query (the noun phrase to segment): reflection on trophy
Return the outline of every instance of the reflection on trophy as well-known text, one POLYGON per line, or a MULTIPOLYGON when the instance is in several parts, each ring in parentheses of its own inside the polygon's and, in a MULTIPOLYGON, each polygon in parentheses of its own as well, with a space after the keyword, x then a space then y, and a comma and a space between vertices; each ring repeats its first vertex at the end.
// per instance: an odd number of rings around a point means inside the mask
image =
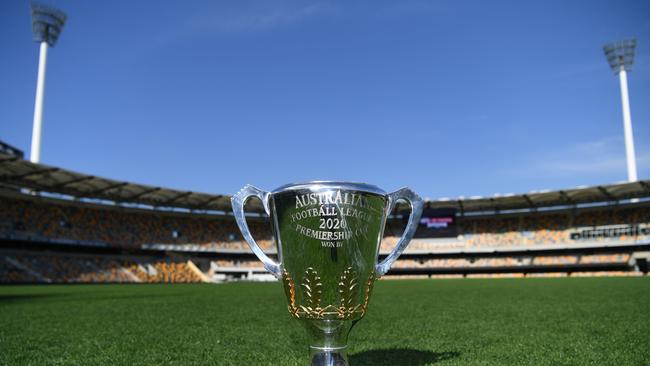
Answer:
POLYGON ((367 312, 374 281, 387 272, 391 265, 405 249, 414 234, 421 215, 423 203, 422 199, 407 187, 389 194, 372 185, 356 183, 315 181, 306 183, 286 185, 272 192, 266 192, 248 185, 232 197, 232 205, 235 217, 242 233, 252 250, 263 263, 266 269, 283 282, 289 313, 304 324, 309 333, 311 365, 348 365, 346 351, 348 334, 352 328, 367 312), (278 250, 278 263, 269 258, 260 248, 250 234, 244 214, 244 204, 252 196, 259 198, 271 220, 274 237, 278 250), (403 235, 393 250, 382 262, 378 263, 379 248, 388 215, 400 200, 410 204, 411 213, 403 235))

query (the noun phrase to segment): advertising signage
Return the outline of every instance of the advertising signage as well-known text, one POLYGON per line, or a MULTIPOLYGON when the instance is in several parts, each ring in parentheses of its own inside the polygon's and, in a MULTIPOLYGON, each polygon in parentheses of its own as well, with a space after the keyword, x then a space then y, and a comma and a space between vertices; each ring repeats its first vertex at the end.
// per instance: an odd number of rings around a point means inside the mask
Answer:
POLYGON ((456 221, 456 209, 430 209, 424 208, 415 236, 416 238, 435 237, 433 238, 448 237, 455 237, 458 235, 456 221))

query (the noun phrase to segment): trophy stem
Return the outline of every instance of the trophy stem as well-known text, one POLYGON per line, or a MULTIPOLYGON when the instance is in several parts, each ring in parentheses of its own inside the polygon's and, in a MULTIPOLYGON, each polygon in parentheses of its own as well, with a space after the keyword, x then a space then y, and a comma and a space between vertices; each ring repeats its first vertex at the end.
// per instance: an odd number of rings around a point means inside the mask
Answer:
POLYGON ((342 347, 338 348, 321 348, 310 346, 310 366, 348 366, 347 350, 347 346, 342 347))
POLYGON ((310 366, 348 366, 347 350, 348 335, 352 328, 358 320, 332 320, 326 319, 318 320, 313 319, 302 321, 307 328, 310 339, 310 366))

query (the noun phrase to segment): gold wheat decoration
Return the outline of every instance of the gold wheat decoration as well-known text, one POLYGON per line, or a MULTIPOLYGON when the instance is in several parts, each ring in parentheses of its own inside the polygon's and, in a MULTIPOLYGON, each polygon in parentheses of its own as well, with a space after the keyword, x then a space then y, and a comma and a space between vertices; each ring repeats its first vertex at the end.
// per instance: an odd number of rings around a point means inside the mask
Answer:
POLYGON ((318 275, 317 271, 310 267, 305 272, 301 283, 306 299, 306 305, 300 305, 300 309, 310 317, 317 318, 322 318, 324 314, 324 309, 320 306, 322 291, 322 286, 321 279, 318 275))
POLYGON ((330 304, 324 307, 321 306, 322 292, 322 283, 321 278, 313 267, 309 267, 305 271, 300 284, 304 294, 305 304, 297 304, 296 295, 295 284, 290 274, 286 270, 283 270, 284 283, 285 291, 289 298, 289 302, 288 309, 291 315, 297 318, 318 319, 324 319, 327 315, 335 316, 339 319, 343 320, 351 318, 355 314, 365 315, 375 278, 372 272, 365 283, 366 287, 362 304, 355 304, 355 299, 358 299, 359 287, 358 274, 351 266, 344 270, 340 277, 338 285, 338 290, 340 297, 340 301, 338 305, 330 304))
POLYGON ((298 314, 299 309, 296 305, 295 292, 295 286, 292 278, 288 272, 283 268, 283 272, 285 291, 289 297, 289 302, 288 309, 292 316, 299 317, 298 314))
POLYGON ((355 306, 354 301, 358 285, 358 276, 352 267, 348 267, 341 276, 339 284, 339 292, 341 300, 340 305, 337 309, 337 316, 341 319, 345 319, 349 317, 357 310, 360 305, 355 306))

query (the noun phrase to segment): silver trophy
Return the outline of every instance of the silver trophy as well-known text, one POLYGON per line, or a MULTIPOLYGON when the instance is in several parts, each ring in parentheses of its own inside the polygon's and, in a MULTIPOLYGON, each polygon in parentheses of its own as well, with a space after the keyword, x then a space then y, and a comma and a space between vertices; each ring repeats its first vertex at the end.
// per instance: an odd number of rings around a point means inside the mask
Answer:
POLYGON ((348 335, 352 328, 367 312, 374 281, 387 272, 391 265, 405 249, 414 234, 422 212, 423 200, 407 187, 388 194, 376 186, 358 183, 313 181, 305 183, 285 185, 270 193, 248 185, 232 197, 233 212, 242 233, 252 250, 263 263, 265 268, 283 283, 288 302, 289 313, 306 327, 310 341, 310 365, 348 365, 346 350, 348 335), (244 205, 250 197, 258 197, 271 220, 274 238, 278 249, 278 262, 274 261, 265 254, 254 240, 248 228, 244 212, 244 205), (411 213, 403 235, 391 253, 378 264, 378 254, 386 220, 398 200, 406 201, 410 204, 411 213))

